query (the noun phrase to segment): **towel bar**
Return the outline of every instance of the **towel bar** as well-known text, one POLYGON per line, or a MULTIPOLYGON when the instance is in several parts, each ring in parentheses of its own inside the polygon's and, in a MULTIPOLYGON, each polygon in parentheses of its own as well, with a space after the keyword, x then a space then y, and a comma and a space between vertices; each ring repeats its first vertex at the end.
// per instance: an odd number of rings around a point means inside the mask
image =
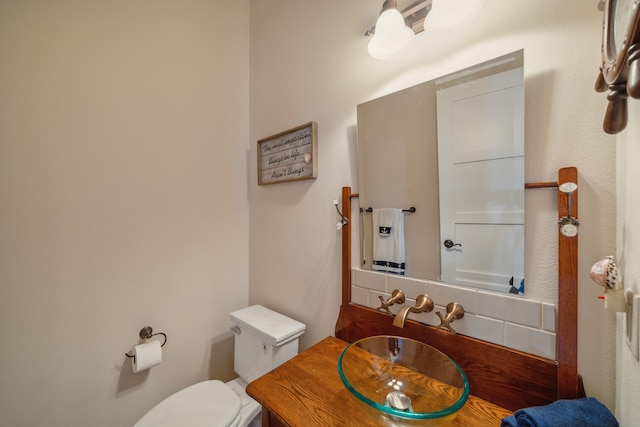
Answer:
MULTIPOLYGON (((411 207, 407 209, 403 209, 402 212, 409 213, 414 213, 416 212, 416 208, 415 207, 411 207)), ((364 212, 368 213, 372 213, 374 208, 368 207, 364 212)), ((360 207, 360 213, 362 213, 363 211, 362 207, 361 209, 360 207)))

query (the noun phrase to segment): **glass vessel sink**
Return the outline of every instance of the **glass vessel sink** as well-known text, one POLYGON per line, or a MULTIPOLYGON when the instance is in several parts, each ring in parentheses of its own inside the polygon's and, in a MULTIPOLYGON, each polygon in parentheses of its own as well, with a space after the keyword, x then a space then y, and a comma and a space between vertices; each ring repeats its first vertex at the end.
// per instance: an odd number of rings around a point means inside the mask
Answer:
POLYGON ((353 342, 343 350, 338 360, 338 371, 342 381, 350 392, 369 407, 383 415, 390 425, 401 424, 428 426, 438 426, 448 424, 467 401, 469 393, 469 385, 465 374, 457 364, 442 352, 424 343, 408 338, 392 336, 372 336, 353 342))

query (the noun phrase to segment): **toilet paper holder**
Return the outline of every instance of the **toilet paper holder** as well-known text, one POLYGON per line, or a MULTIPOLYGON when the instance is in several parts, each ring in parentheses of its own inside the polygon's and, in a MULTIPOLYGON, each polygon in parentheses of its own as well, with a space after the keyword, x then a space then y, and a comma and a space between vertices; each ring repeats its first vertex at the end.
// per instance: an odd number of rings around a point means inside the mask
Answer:
MULTIPOLYGON (((166 344, 167 340, 167 336, 164 332, 153 333, 153 329, 149 326, 145 326, 140 330, 139 335, 140 339, 144 340, 152 338, 152 337, 157 335, 161 335, 165 338, 161 346, 162 347, 166 344)), ((130 353, 125 353, 125 357, 126 356, 130 358, 135 358, 135 355, 129 354, 130 353)))

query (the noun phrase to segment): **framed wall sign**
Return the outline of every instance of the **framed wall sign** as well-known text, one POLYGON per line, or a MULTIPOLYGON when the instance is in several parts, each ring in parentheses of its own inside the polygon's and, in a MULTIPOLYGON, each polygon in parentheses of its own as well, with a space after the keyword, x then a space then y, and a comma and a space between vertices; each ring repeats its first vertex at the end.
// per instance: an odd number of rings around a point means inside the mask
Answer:
POLYGON ((283 182, 317 178, 317 125, 314 121, 303 125, 262 139, 257 142, 257 169, 258 185, 265 185, 283 182))

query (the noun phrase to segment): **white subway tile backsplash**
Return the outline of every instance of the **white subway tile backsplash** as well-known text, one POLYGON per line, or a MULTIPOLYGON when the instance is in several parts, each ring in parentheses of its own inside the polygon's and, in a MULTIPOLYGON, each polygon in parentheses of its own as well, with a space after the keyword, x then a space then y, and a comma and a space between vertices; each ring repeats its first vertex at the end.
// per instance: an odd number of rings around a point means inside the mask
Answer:
POLYGON ((480 315, 536 328, 541 328, 541 307, 540 302, 528 300, 517 297, 478 291, 478 309, 477 313, 480 315))
POLYGON ((354 285, 382 292, 386 292, 386 274, 378 273, 370 271, 357 269, 355 273, 353 284, 354 285))
POLYGON ((369 291, 368 289, 355 286, 351 286, 351 302, 364 306, 369 306, 369 291))
POLYGON ((477 290, 449 285, 433 282, 427 282, 427 294, 433 299, 436 304, 444 307, 451 302, 456 302, 462 305, 467 313, 476 313, 477 297, 477 290))
POLYGON ((542 357, 556 360, 556 335, 539 329, 530 328, 505 322, 505 345, 511 348, 519 350, 542 357))
POLYGON ((374 290, 370 290, 369 293, 369 307, 372 308, 376 309, 381 306, 381 301, 379 297, 382 296, 382 297, 385 301, 392 297, 390 293, 383 292, 379 292, 374 290))
POLYGON ((542 329, 549 332, 556 332, 557 322, 556 312, 556 308, 554 304, 546 303, 542 303, 542 329))
POLYGON ((388 275, 387 278, 387 291, 391 292, 395 289, 399 289, 404 292, 406 297, 415 299, 418 295, 426 293, 426 281, 412 278, 408 278, 401 276, 396 276, 388 275))
POLYGON ((504 322, 499 320, 489 318, 471 314, 466 314, 463 318, 455 321, 452 325, 457 332, 466 335, 470 336, 489 342, 500 345, 504 345, 504 322))
POLYGON ((440 324, 440 320, 435 313, 437 310, 435 307, 434 310, 428 313, 422 312, 424 313, 410 313, 409 318, 418 322, 432 326, 436 326, 440 324))
MULTIPOLYGON (((488 292, 436 282, 422 280, 357 269, 352 269, 352 303, 377 309, 380 305, 379 295, 385 300, 391 298, 391 292, 395 289, 403 290, 407 298, 405 305, 415 305, 415 296, 425 293, 433 299, 436 306, 431 313, 410 313, 408 318, 429 325, 436 326, 441 323, 435 312, 440 311, 444 317, 446 305, 451 302, 457 302, 465 308, 465 316, 450 324, 458 333, 554 360, 556 356, 556 308, 554 304, 538 302, 511 295, 488 292)), ((401 305, 394 305, 390 309, 396 314, 400 309, 401 305)))

